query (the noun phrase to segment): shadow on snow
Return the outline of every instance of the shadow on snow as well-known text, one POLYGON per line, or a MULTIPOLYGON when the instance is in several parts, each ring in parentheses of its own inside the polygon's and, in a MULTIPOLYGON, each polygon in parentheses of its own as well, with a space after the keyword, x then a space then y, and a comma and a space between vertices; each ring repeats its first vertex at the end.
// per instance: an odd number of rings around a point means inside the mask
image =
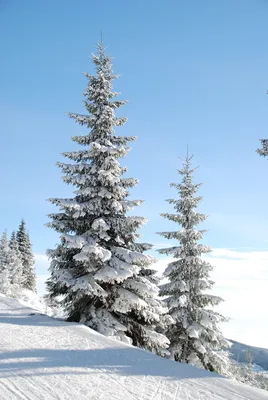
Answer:
POLYGON ((215 377, 220 375, 187 365, 161 358, 151 353, 138 349, 130 347, 122 348, 110 348, 101 349, 75 350, 69 349, 36 349, 8 352, 0 354, 0 379, 5 377, 14 376, 15 373, 21 376, 71 374, 80 374, 82 375, 102 372, 107 373, 112 372, 126 376, 131 375, 137 375, 168 377, 171 379, 189 379, 209 377, 215 377), (83 371, 77 370, 82 369, 83 371))
MULTIPOLYGON (((0 353, 0 379, 6 377, 14 377, 14 373, 24 376, 59 375, 63 374, 84 375, 89 375, 93 373, 110 373, 119 374, 125 376, 152 376, 165 377, 178 380, 183 379, 209 378, 220 377, 218 374, 209 372, 186 364, 182 364, 159 357, 152 353, 130 346, 117 346, 115 341, 109 342, 109 345, 102 344, 101 335, 98 343, 95 336, 92 341, 92 330, 88 331, 88 347, 91 343, 93 348, 85 349, 54 349, 40 348, 20 350, 0 353), (97 344, 99 348, 94 348, 97 344)), ((24 326, 33 326, 37 328, 41 326, 64 327, 69 325, 76 326, 81 324, 70 323, 48 317, 37 312, 30 312, 28 313, 0 313, 0 324, 12 324, 24 326)), ((61 346, 69 347, 70 346, 67 342, 61 346)), ((40 333, 36 332, 37 337, 40 333)), ((42 336, 40 340, 42 343, 42 336)))

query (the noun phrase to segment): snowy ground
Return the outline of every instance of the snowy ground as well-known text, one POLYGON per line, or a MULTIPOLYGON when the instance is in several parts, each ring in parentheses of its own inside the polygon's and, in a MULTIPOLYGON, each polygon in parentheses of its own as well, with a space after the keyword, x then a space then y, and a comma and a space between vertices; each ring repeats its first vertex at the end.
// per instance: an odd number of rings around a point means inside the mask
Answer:
POLYGON ((37 313, 16 300, 0 297, 0 400, 20 400, 65 400, 69 399, 90 400, 136 399, 145 400, 255 400, 268 399, 268 393, 261 390, 252 388, 226 379, 206 371, 160 358, 150 353, 109 339, 81 325, 62 322, 37 313))

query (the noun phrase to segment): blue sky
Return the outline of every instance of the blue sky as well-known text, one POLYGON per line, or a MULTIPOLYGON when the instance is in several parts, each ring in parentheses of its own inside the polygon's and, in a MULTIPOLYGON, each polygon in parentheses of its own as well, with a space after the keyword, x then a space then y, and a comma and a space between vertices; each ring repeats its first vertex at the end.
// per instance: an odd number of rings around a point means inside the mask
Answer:
MULTIPOLYGON (((48 221, 47 214, 55 209, 45 200, 50 197, 66 197, 71 195, 72 189, 64 184, 55 163, 61 159, 60 153, 75 149, 70 136, 86 132, 66 116, 66 112, 83 112, 82 93, 87 83, 82 72, 94 72, 89 57, 102 33, 110 55, 114 57, 114 71, 121 75, 115 86, 129 102, 122 112, 130 121, 119 131, 123 134, 139 136, 131 153, 121 162, 129 167, 129 175, 140 178, 140 185, 132 191, 132 198, 144 198, 145 204, 136 210, 136 214, 148 217, 149 221, 143 232, 145 240, 158 244, 164 241, 154 232, 176 228, 171 223, 162 219, 158 213, 171 210, 165 200, 176 195, 168 184, 179 179, 176 171, 181 165, 180 157, 185 156, 187 143, 198 167, 195 181, 204 183, 201 193, 204 197, 200 210, 210 215, 204 226, 209 229, 204 241, 214 248, 232 249, 236 251, 266 251, 268 244, 267 176, 268 162, 256 154, 259 138, 268 137, 268 95, 268 54, 267 50, 268 34, 268 1, 264 0, 194 0, 144 1, 104 0, 100 2, 85 0, 72 1, 0 0, 0 33, 1 61, 0 65, 1 183, 0 213, 2 230, 8 229, 9 233, 17 227, 22 217, 26 220, 35 252, 41 255, 58 241, 58 235, 43 225, 48 221)), ((41 260, 37 272, 42 273, 41 260)))

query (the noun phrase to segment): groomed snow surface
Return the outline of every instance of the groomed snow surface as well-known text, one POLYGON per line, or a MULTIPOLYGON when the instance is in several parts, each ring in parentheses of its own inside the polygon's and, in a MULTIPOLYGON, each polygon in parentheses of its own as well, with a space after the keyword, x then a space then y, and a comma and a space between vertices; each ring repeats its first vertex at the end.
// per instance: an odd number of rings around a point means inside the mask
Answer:
POLYGON ((224 378, 214 373, 164 359, 147 352, 122 343, 111 340, 82 325, 60 321, 49 317, 24 305, 18 301, 1 296, 0 301, 0 400, 7 400, 49 400, 53 399, 62 400, 110 400, 114 399, 171 400, 255 400, 268 399, 268 393, 224 378))

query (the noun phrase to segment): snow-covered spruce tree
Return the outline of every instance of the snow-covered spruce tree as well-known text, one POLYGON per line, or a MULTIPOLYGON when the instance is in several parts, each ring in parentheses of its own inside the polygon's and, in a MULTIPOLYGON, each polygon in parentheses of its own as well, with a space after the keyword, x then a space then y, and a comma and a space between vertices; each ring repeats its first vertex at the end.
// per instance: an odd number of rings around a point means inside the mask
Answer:
POLYGON ((23 287, 24 280, 23 271, 22 258, 21 254, 19 250, 19 245, 16 238, 16 234, 14 230, 11 235, 10 241, 9 244, 9 255, 8 260, 9 258, 10 281, 12 294, 14 297, 20 292, 23 287))
POLYGON ((30 240, 29 235, 26 230, 26 225, 24 220, 22 219, 18 229, 16 237, 21 255, 22 262, 23 268, 23 280, 22 287, 31 291, 36 292, 36 281, 35 264, 34 257, 32 251, 32 246, 30 240))
POLYGON ((60 213, 49 214, 52 221, 47 225, 61 234, 61 242, 56 249, 47 251, 51 261, 51 277, 46 284, 51 298, 62 295, 62 302, 69 320, 82 322, 103 334, 124 341, 131 342, 136 346, 159 352, 161 348, 169 347, 167 338, 154 330, 155 326, 165 326, 169 316, 164 316, 165 309, 157 297, 158 289, 152 278, 153 272, 149 267, 155 261, 152 257, 143 253, 151 247, 147 244, 135 243, 139 235, 136 231, 146 222, 145 218, 126 215, 128 211, 141 204, 142 200, 128 201, 129 189, 137 184, 137 179, 121 177, 128 170, 119 164, 118 159, 125 156, 129 151, 128 143, 134 141, 135 137, 116 136, 113 128, 121 126, 126 122, 126 118, 117 118, 114 111, 124 105, 126 101, 112 100, 119 94, 112 91, 112 82, 117 76, 113 74, 111 62, 102 44, 98 44, 98 54, 92 57, 97 71, 96 76, 85 74, 88 81, 84 103, 88 113, 84 115, 69 113, 70 117, 90 131, 85 135, 73 137, 73 141, 85 148, 78 151, 63 153, 72 163, 57 163, 64 173, 63 180, 77 188, 72 199, 50 199, 51 202, 60 208, 60 213))
POLYGON ((170 184, 178 190, 178 199, 168 199, 169 204, 173 204, 176 212, 172 214, 166 213, 160 215, 180 225, 182 229, 172 232, 158 233, 165 238, 179 241, 179 246, 171 247, 158 250, 162 254, 171 255, 176 259, 169 264, 163 275, 168 278, 168 282, 160 287, 160 295, 165 297, 164 302, 167 304, 170 314, 176 323, 167 328, 166 334, 170 342, 170 349, 171 357, 177 361, 188 363, 211 370, 220 371, 224 353, 219 351, 228 345, 217 324, 226 319, 211 308, 220 303, 222 299, 205 292, 213 287, 213 283, 209 278, 209 273, 213 268, 209 263, 201 258, 202 254, 210 252, 210 247, 198 243, 205 231, 196 229, 197 225, 206 219, 206 215, 199 213, 195 210, 202 198, 195 195, 201 185, 193 183, 192 176, 195 170, 191 168, 191 157, 186 156, 186 160, 179 172, 182 177, 182 182, 170 184))
POLYGON ((0 293, 4 294, 8 296, 10 293, 10 272, 9 268, 8 259, 9 248, 8 241, 7 232, 5 231, 2 236, 1 238, 0 245, 0 293))
POLYGON ((260 139, 262 146, 262 148, 261 149, 257 149, 257 153, 262 156, 267 157, 268 155, 268 139, 260 139))

